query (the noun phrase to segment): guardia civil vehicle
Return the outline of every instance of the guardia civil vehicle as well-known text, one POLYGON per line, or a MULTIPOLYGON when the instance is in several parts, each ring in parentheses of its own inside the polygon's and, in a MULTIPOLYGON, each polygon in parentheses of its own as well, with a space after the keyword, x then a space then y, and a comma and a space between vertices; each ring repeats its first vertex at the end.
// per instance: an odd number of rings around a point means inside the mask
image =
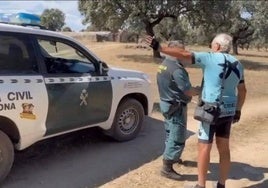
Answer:
POLYGON ((0 181, 2 181, 9 173, 13 163, 14 155, 14 149, 18 150, 22 150, 41 140, 62 134, 91 127, 99 127, 108 135, 119 141, 125 141, 130 140, 136 137, 141 129, 143 121, 145 115, 149 115, 152 110, 152 101, 150 95, 150 81, 148 75, 142 72, 108 67, 107 64, 95 55, 87 48, 74 39, 56 32, 40 29, 0 23, 0 181))

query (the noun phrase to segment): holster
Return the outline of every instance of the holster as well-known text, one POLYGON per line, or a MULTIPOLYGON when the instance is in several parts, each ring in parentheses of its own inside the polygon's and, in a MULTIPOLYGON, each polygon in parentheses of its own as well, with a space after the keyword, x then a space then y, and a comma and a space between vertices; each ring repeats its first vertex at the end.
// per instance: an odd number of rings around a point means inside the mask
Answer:
POLYGON ((164 112, 164 116, 166 119, 170 119, 173 114, 177 111, 182 109, 183 106, 185 106, 185 104, 179 101, 174 101, 169 103, 171 104, 169 108, 169 109, 165 114, 164 112))

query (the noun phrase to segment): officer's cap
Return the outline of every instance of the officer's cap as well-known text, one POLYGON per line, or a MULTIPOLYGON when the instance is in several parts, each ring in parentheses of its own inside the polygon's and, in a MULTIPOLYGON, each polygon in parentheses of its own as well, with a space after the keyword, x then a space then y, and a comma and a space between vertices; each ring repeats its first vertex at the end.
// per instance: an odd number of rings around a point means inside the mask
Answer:
POLYGON ((171 41, 168 43, 168 47, 175 47, 184 48, 184 45, 182 41, 178 40, 173 40, 175 41, 171 41))

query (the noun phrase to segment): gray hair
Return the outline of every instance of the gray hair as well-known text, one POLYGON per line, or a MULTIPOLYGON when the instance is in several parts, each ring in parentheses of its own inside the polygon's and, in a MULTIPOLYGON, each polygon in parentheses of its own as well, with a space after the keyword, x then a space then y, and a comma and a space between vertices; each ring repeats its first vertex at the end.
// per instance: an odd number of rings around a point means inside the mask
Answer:
POLYGON ((185 47, 182 41, 178 40, 173 40, 175 41, 171 41, 168 43, 168 47, 173 47, 171 48, 176 47, 183 48, 184 50, 185 47))
POLYGON ((221 47, 221 51, 228 52, 231 50, 232 42, 232 37, 230 35, 223 33, 217 35, 216 36, 213 40, 212 43, 218 43, 221 47))

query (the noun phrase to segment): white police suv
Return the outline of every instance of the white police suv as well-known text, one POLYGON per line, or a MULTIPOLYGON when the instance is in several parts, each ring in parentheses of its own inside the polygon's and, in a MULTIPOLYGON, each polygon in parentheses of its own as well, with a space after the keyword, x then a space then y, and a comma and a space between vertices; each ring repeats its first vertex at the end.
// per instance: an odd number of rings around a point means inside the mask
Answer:
POLYGON ((150 95, 150 81, 145 73, 137 71, 112 68, 109 67, 85 47, 73 39, 56 32, 6 24, 0 24, 0 181, 4 179, 11 169, 14 157, 14 149, 21 150, 41 140, 69 132, 96 126, 102 128, 104 132, 119 141, 126 141, 135 138, 140 131, 144 117, 152 112, 152 103, 150 95))

